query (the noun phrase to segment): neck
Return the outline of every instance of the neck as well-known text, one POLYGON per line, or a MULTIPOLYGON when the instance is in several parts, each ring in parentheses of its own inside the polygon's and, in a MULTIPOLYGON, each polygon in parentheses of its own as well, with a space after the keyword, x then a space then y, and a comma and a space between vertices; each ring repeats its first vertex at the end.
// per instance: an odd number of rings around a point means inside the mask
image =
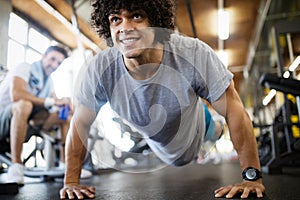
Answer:
POLYGON ((163 56, 163 46, 162 44, 158 44, 155 48, 148 49, 142 54, 137 57, 133 58, 125 58, 124 56, 124 62, 126 67, 128 71, 134 79, 139 80, 144 80, 152 77, 158 69, 162 60, 163 56))

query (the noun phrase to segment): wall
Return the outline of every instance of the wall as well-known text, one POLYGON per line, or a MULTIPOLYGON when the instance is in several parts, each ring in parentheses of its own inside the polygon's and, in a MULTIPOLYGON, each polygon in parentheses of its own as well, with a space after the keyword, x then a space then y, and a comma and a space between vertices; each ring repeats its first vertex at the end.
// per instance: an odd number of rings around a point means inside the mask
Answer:
POLYGON ((5 0, 0 0, 0 31, 1 29, 0 36, 0 50, 1 48, 0 55, 0 65, 6 65, 7 61, 7 50, 8 32, 9 14, 11 13, 12 9, 11 1, 5 0))

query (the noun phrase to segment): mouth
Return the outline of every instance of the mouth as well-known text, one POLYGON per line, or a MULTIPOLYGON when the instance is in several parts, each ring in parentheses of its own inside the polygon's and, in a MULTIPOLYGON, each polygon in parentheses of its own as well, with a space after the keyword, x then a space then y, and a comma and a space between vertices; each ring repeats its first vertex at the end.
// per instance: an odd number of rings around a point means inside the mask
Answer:
POLYGON ((120 42, 125 45, 129 45, 133 44, 139 40, 139 38, 137 37, 130 37, 121 39, 120 38, 120 42))

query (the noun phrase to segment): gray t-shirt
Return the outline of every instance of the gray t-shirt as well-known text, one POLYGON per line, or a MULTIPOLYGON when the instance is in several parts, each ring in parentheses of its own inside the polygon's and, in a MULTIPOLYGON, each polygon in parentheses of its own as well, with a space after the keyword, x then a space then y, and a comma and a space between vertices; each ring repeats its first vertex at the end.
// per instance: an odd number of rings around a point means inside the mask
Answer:
POLYGON ((27 83, 26 88, 26 90, 32 94, 41 98, 51 97, 54 90, 53 87, 53 83, 51 78, 44 75, 43 69, 42 66, 41 61, 37 61, 32 64, 31 65, 27 63, 23 63, 15 67, 10 71, 8 73, 3 81, 0 86, 0 110, 4 108, 12 102, 10 96, 10 88, 12 84, 13 78, 13 77, 17 77, 21 78, 27 83))
POLYGON ((168 164, 182 165, 191 161, 197 154, 205 132, 205 118, 203 109, 199 97, 206 99, 210 102, 216 101, 225 91, 229 85, 233 76, 224 66, 210 47, 199 40, 172 34, 171 41, 164 44, 164 52, 162 61, 156 73, 150 78, 146 80, 135 80, 128 72, 125 66, 121 53, 114 47, 107 49, 95 56, 87 69, 79 90, 76 96, 78 101, 82 104, 98 113, 102 105, 108 102, 115 113, 140 132, 156 155, 161 159, 168 164))

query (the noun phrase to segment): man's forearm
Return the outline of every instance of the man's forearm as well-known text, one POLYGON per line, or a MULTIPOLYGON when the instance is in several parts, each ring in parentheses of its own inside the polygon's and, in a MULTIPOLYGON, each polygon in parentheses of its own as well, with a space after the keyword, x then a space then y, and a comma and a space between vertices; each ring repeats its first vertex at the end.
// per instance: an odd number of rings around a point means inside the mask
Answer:
POLYGON ((229 122, 229 128, 231 139, 236 150, 238 154, 242 170, 250 166, 255 168, 260 169, 260 164, 258 156, 258 152, 257 145, 255 137, 253 130, 252 124, 248 115, 245 111, 242 111, 239 118, 237 119, 231 119, 235 123, 229 122))
POLYGON ((73 124, 73 127, 69 133, 67 138, 66 145, 66 171, 64 181, 65 184, 79 184, 80 180, 80 174, 82 166, 83 161, 85 157, 86 151, 87 139, 88 135, 88 130, 86 130, 87 133, 85 133, 86 137, 84 138, 80 137, 77 130, 76 129, 73 124))

